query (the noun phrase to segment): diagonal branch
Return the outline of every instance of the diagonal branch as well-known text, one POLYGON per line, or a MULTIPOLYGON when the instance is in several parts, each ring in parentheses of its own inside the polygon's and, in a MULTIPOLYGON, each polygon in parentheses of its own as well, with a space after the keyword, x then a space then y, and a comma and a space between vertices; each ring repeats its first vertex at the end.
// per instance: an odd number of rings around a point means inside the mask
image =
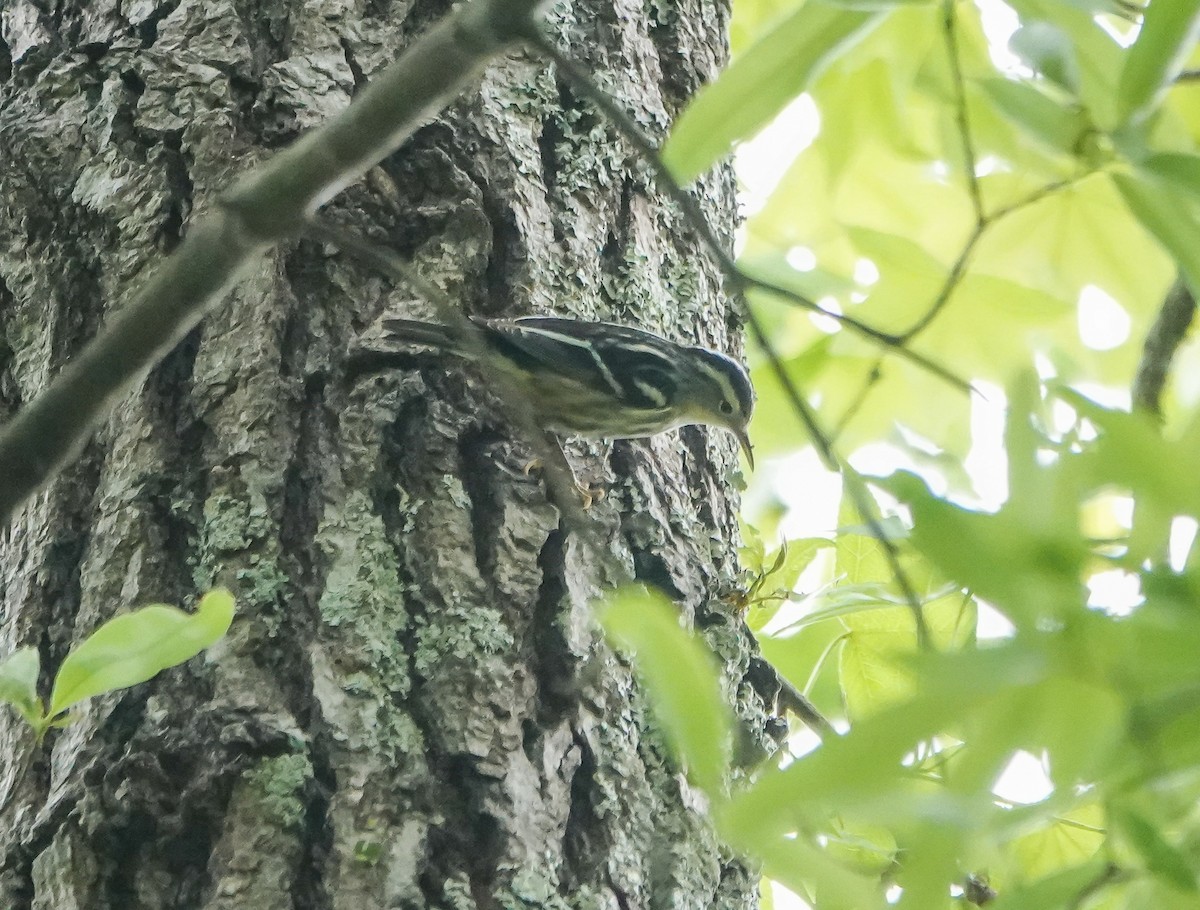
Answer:
POLYGON ((955 95, 954 106, 964 162, 964 167, 968 190, 977 224, 982 225, 986 219, 980 184, 977 173, 977 158, 968 117, 965 84, 958 47, 955 13, 955 0, 944 0, 943 11, 943 31, 955 95))
POLYGON ((16 508, 81 450, 91 431, 121 393, 127 390, 216 304, 244 270, 280 241, 301 231, 308 216, 394 149, 451 99, 495 56, 528 31, 538 5, 534 0, 476 0, 443 19, 370 83, 347 109, 238 181, 206 214, 190 227, 182 244, 77 357, 0 432, 0 526, 7 524, 16 508))

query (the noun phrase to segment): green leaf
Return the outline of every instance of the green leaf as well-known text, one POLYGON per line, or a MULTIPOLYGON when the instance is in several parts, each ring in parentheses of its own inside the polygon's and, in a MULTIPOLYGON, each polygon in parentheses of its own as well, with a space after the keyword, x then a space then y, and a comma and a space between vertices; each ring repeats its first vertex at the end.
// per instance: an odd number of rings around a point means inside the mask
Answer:
POLYGON ((1194 893, 1198 890, 1195 869, 1186 856, 1168 842, 1158 828, 1144 817, 1129 809, 1117 809, 1113 812, 1116 821, 1130 843, 1142 857, 1148 869, 1162 876, 1175 886, 1184 891, 1194 893))
POLYGON ((35 720, 41 717, 41 707, 37 693, 37 685, 39 670, 39 653, 34 647, 24 647, 13 652, 0 663, 0 701, 6 702, 14 706, 28 722, 36 726, 35 720))
POLYGON ((1077 89, 1085 108, 1091 113, 1091 118, 1107 128, 1116 122, 1115 84, 1126 53, 1113 36, 1101 26, 1094 15, 1080 4, 1070 4, 1057 0, 1013 0, 1010 4, 1027 27, 1036 23, 1041 33, 1034 38, 1027 35, 1018 37, 1016 51, 1027 53, 1044 68, 1044 74, 1069 90, 1077 89), (1045 26, 1061 32, 1065 40, 1057 38, 1045 26))
POLYGON ((1156 178, 1189 193, 1194 198, 1200 201, 1200 156, 1192 154, 1178 153, 1157 153, 1138 163, 1139 167, 1156 178))
POLYGON ((743 605, 749 609, 744 618, 751 631, 758 631, 770 621, 784 604, 791 599, 799 577, 808 567, 822 549, 833 547, 833 541, 818 537, 786 541, 768 556, 758 560, 758 567, 753 570, 746 589, 743 593, 743 605))
POLYGON ((807 899, 811 905, 824 910, 861 910, 882 905, 880 878, 876 875, 865 874, 840 860, 828 847, 824 850, 799 837, 776 839, 756 845, 755 854, 763 863, 765 873, 807 899))
MULTIPOLYGON (((842 619, 849 635, 840 653, 840 675, 849 716, 854 719, 865 717, 914 696, 919 689, 913 660, 917 650, 912 609, 905 605, 858 612, 842 619)), ((922 604, 922 611, 936 648, 960 648, 974 634, 976 618, 975 603, 956 590, 952 595, 922 604)))
MULTIPOLYGON (((1160 308, 1163 297, 1178 269, 1159 243, 1136 220, 1128 218, 1128 205, 1107 175, 1096 174, 1081 179, 994 222, 972 256, 972 272, 1017 279, 1024 286, 1057 299, 1061 304, 1073 308, 1085 287, 1096 286, 1114 298, 1132 317, 1131 336, 1138 339, 1149 327, 1150 316, 1160 308)), ((1055 326, 1056 347, 1071 352, 1074 358, 1091 357, 1108 377, 1132 373, 1136 366, 1136 345, 1124 345, 1102 359, 1094 352, 1089 353, 1062 331, 1067 326, 1055 326)), ((963 341, 979 336, 999 342, 994 323, 982 332, 971 324, 958 326, 963 341)), ((958 308, 953 299, 948 309, 958 308)), ((1012 314, 1020 320, 1022 312, 1012 314)))
MULTIPOLYGON (((1059 617, 1084 606, 1084 589, 1079 576, 1089 553, 1079 535, 1069 524, 1075 518, 1062 503, 1072 500, 1070 486, 1058 483, 1055 476, 1041 477, 1027 493, 1012 485, 1014 496, 998 514, 970 511, 932 495, 922 480, 904 471, 875 482, 909 505, 913 516, 913 541, 918 550, 949 577, 999 608, 1018 628, 1033 628, 1046 617, 1059 617), (1039 503, 1044 515, 1030 516, 1039 503)), ((1018 460, 1010 445, 1010 465, 1018 460)))
POLYGON ((848 817, 869 818, 880 825, 924 811, 939 813, 946 824, 971 825, 981 805, 931 787, 927 782, 913 779, 911 769, 903 767, 905 758, 920 741, 936 734, 974 712, 991 694, 950 688, 944 691, 922 693, 916 698, 854 724, 846 735, 825 739, 820 746, 783 769, 770 768, 762 771, 752 784, 736 792, 718 811, 719 826, 733 844, 752 850, 838 812, 848 817))
POLYGON ((1105 821, 1103 809, 1095 803, 1088 803, 1072 811, 1041 828, 1019 838, 1012 845, 1014 855, 1020 862, 1021 868, 1030 880, 1042 878, 1071 869, 1095 856, 1105 841, 1104 827, 1105 821))
POLYGON ((184 662, 220 639, 228 629, 234 613, 234 597, 227 591, 215 588, 202 598, 195 612, 190 614, 171 606, 159 604, 144 607, 106 622, 69 653, 59 670, 54 683, 49 714, 55 716, 84 699, 146 681, 162 670, 184 662))
POLYGON ((734 57, 739 57, 776 23, 801 5, 804 0, 740 0, 732 9, 732 20, 729 27, 730 37, 730 48, 734 57))
POLYGON ((680 628, 678 609, 663 595, 640 586, 626 586, 617 591, 599 611, 599 621, 613 644, 632 654, 637 669, 655 709, 655 714, 669 741, 695 782, 713 797, 719 795, 731 756, 731 722, 727 703, 721 695, 717 665, 711 652, 699 637, 680 628))
POLYGON ((1064 31, 1051 23, 1043 21, 1034 21, 1017 29, 1009 39, 1009 50, 1023 60, 1033 71, 1049 80, 1054 84, 1072 93, 1078 92, 1080 81, 1078 63, 1074 46, 1064 31))
POLYGON ((1067 908, 1079 905, 1079 896, 1089 894, 1105 876, 1106 861, 1100 857, 1086 864, 1048 876, 1030 885, 1002 891, 997 900, 988 904, 989 910, 1029 910, 1033 908, 1067 908))
POLYGON ((768 562, 774 569, 767 580, 769 584, 765 585, 764 593, 769 594, 773 592, 792 593, 800 576, 821 550, 835 545, 829 538, 812 537, 786 541, 779 550, 772 554, 768 562))
POLYGON ((745 52, 716 81, 701 91, 679 118, 662 152, 663 160, 678 182, 686 185, 730 151, 735 142, 753 136, 805 88, 815 75, 826 65, 883 18, 883 13, 846 10, 822 0, 810 0, 745 52))
POLYGON ((1132 532, 1128 542, 1129 556, 1137 561, 1152 557, 1167 547, 1172 517, 1181 514, 1200 516, 1200 492, 1188 478, 1194 452, 1200 443, 1200 421, 1194 421, 1178 439, 1166 440, 1156 423, 1146 415, 1107 409, 1070 390, 1061 390, 1057 394, 1102 431, 1102 438, 1077 459, 1088 483, 1097 488, 1107 484, 1130 489, 1136 498, 1132 532))
POLYGON ((1023 82, 1001 78, 982 79, 979 84, 1002 115, 1029 135, 1055 151, 1074 155, 1083 135, 1091 126, 1086 114, 1078 104, 1053 97, 1050 93, 1023 82))
POLYGON ((1121 123, 1137 123, 1144 120, 1156 109, 1165 93, 1181 70, 1200 33, 1200 0, 1151 0, 1144 9, 1142 23, 1135 42, 1129 50, 1121 74, 1118 91, 1118 110, 1121 123))
POLYGON ((1200 221, 1179 196, 1139 175, 1118 174, 1112 174, 1112 179, 1129 208, 1142 224, 1175 258, 1183 271, 1194 294, 1200 294, 1200 221))

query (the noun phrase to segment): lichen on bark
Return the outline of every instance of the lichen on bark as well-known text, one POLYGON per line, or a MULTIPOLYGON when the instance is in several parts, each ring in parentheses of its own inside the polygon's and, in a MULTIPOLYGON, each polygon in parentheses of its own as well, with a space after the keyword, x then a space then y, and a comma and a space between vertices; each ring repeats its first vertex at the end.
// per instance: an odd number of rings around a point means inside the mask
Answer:
MULTIPOLYGON (((605 646, 591 619, 591 601, 630 577, 663 587, 715 648, 746 738, 769 752, 764 699, 748 681, 757 652, 744 626, 717 599, 736 574, 735 452, 728 437, 694 428, 644 441, 566 444, 578 472, 608 490, 589 514, 603 546, 588 549, 563 524, 537 478, 521 473, 529 455, 478 377, 461 365, 415 354, 404 369, 353 371, 354 343, 385 311, 428 316, 429 305, 362 263, 308 240, 272 255, 116 409, 87 450, 0 537, 1 647, 36 644, 47 667, 113 610, 154 600, 188 602, 207 585, 225 583, 239 595, 240 615, 222 645, 144 686, 89 703, 76 724, 36 752, 12 717, 0 714, 0 906, 23 907, 746 907, 755 903, 756 877, 721 848, 682 771, 673 762, 629 667, 605 646)), ((0 89, 0 303, 0 394, 6 414, 35 395, 239 172, 341 105, 442 11, 442 6, 184 2, 165 5, 64 3, 53 20, 23 1, 6 21, 11 70, 0 89)), ((330 207, 328 217, 396 250, 474 314, 550 312, 634 323, 737 353, 737 323, 715 267, 617 133, 542 62, 518 52, 490 67, 479 85, 330 207)), ((556 9, 547 27, 652 131, 661 131, 724 55, 725 6, 686 1, 670 6, 583 3, 556 9)), ((732 177, 723 169, 699 184, 704 206, 727 233, 734 208, 732 177)))

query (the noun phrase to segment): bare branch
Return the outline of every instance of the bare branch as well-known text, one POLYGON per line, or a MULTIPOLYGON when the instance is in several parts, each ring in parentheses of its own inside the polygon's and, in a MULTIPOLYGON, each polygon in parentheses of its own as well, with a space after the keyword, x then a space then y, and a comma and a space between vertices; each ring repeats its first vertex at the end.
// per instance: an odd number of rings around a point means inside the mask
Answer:
POLYGON ((15 508, 80 451, 92 429, 117 398, 178 342, 224 294, 243 270, 281 240, 297 233, 312 212, 393 150, 444 105, 496 55, 527 30, 537 6, 534 0, 480 0, 464 6, 434 26, 371 83, 346 110, 237 182, 206 216, 191 225, 181 246, 38 398, 17 414, 0 435, 0 524, 7 524, 15 508))
POLYGON ((944 0, 943 11, 943 31, 949 63, 955 90, 955 115, 960 137, 968 190, 978 225, 982 225, 986 219, 979 180, 977 174, 977 158, 970 128, 966 103, 966 90, 958 49, 955 19, 955 0, 944 0))
POLYGON ((777 677, 781 687, 778 699, 778 705, 780 709, 794 713, 807 727, 823 741, 827 738, 832 738, 838 735, 836 730, 832 724, 801 691, 781 674, 777 672, 777 677))
POLYGON ((966 271, 966 265, 972 252, 986 230, 986 222, 979 222, 974 228, 964 244, 948 273, 942 287, 924 314, 901 336, 905 343, 909 342, 917 335, 928 327, 948 303, 966 271))

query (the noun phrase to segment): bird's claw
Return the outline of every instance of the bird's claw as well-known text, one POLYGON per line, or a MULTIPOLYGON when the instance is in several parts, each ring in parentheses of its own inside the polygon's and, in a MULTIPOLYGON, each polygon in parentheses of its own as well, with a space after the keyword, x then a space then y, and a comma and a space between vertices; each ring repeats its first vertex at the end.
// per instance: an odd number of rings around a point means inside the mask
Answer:
MULTIPOLYGON (((599 486, 593 487, 578 480, 571 471, 573 485, 581 500, 584 510, 590 509, 593 504, 604 499, 606 495, 605 487, 599 486)), ((543 460, 539 458, 533 458, 523 467, 522 474, 527 477, 536 471, 540 471, 544 466, 543 460)))

